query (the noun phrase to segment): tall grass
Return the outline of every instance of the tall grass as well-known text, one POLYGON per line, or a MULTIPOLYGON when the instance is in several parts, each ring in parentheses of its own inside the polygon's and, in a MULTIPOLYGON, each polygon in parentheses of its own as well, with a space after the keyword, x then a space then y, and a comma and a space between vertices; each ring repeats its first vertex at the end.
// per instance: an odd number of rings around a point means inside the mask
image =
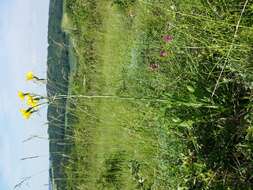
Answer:
POLYGON ((220 0, 214 2, 197 0, 131 1, 113 1, 67 0, 65 4, 66 13, 72 25, 70 33, 77 61, 76 68, 71 77, 70 94, 78 97, 69 99, 68 116, 68 124, 73 131, 74 145, 70 154, 71 162, 64 167, 67 177, 67 189, 223 189, 249 189, 253 188, 252 121, 252 83, 253 5, 251 1, 232 0, 228 2, 220 0), (174 39, 168 43, 163 40, 164 35, 171 35, 174 39), (98 99, 83 98, 86 96, 102 96, 98 99), (103 96, 119 97, 114 99, 103 99, 103 96), (107 51, 106 43, 113 51, 107 51), (119 31, 112 34, 107 31, 119 31), (109 68, 115 66, 115 71, 109 68), (114 18, 108 17, 114 14, 114 18))

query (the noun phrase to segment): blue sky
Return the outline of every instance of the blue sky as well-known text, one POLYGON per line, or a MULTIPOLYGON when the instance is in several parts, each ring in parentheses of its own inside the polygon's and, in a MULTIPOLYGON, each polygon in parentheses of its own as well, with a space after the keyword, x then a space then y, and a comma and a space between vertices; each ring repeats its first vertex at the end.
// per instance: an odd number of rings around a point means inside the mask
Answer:
POLYGON ((34 135, 36 135, 47 138, 46 116, 46 108, 42 110, 28 121, 23 120, 18 110, 23 106, 17 95, 17 90, 30 91, 42 94, 46 94, 45 86, 25 81, 25 72, 32 71, 41 77, 46 77, 47 38, 48 13, 49 5, 49 0, 0 0, 0 62, 1 66, 0 73, 0 145, 0 190, 11 190, 15 184, 19 182, 24 177, 32 176, 31 180, 20 189, 23 190, 29 189, 36 190, 44 190, 48 189, 48 174, 48 168, 49 164, 48 157, 48 140, 36 139, 23 143, 22 141, 34 135), (23 161, 20 160, 21 158, 35 155, 42 155, 38 159, 23 161))

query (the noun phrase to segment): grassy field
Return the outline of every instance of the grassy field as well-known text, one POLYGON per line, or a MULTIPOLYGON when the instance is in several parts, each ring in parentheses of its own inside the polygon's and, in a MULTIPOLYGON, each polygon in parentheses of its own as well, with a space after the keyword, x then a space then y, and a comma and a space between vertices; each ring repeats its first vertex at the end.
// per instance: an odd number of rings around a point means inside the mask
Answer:
POLYGON ((253 1, 229 0, 206 1, 198 0, 153 0, 66 0, 62 27, 70 36, 70 50, 71 69, 66 130, 72 129, 71 138, 75 142, 64 168, 66 179, 66 189, 89 190, 129 190, 140 189, 145 190, 214 189, 234 189, 251 190, 253 186, 253 130, 252 126, 253 52, 253 1))

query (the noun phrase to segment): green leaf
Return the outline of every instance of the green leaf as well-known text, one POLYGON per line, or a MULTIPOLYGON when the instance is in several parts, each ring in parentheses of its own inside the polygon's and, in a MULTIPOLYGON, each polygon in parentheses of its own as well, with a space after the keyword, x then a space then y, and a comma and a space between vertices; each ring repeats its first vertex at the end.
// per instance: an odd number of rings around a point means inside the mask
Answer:
POLYGON ((186 86, 188 91, 192 93, 196 92, 195 91, 195 89, 191 86, 188 85, 186 86))

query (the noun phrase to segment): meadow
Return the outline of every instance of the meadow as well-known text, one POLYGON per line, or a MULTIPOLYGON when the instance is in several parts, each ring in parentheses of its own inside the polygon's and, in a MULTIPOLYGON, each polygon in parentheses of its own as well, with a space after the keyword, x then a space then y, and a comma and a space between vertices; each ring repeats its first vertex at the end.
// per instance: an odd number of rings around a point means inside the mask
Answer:
POLYGON ((186 189, 193 190, 211 189, 216 190, 253 190, 253 114, 252 110, 253 70, 253 2, 249 0, 218 0, 214 1, 190 0, 65 0, 61 26, 69 37, 68 52, 70 71, 68 82, 68 95, 64 126, 67 143, 72 144, 64 157, 65 161, 61 166, 64 177, 53 179, 58 184, 62 184, 66 190, 180 190, 186 189))

